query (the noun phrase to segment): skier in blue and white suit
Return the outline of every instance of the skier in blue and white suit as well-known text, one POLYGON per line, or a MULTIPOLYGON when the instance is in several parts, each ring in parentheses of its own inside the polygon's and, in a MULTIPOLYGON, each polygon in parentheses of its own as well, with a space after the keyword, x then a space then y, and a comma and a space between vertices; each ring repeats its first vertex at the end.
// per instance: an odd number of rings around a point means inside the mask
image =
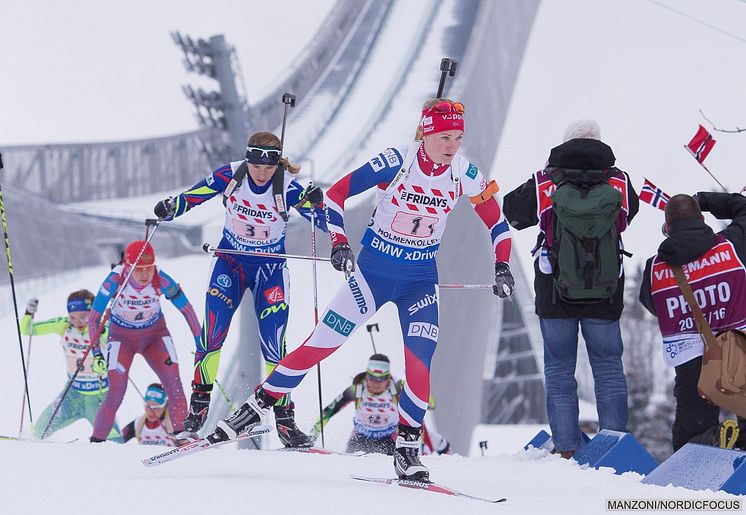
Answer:
MULTIPOLYGON (((251 290, 258 324, 262 353, 269 373, 286 354, 285 337, 289 306, 289 276, 285 259, 215 253, 212 263, 212 272, 206 296, 206 304, 201 336, 196 350, 190 409, 184 425, 186 431, 195 432, 201 428, 207 416, 212 388, 217 374, 221 349, 228 332, 231 320, 246 290, 251 290)), ((279 210, 273 198, 272 179, 278 164, 282 164, 292 175, 301 169, 283 158, 280 139, 270 132, 257 132, 249 138, 245 161, 247 168, 246 177, 225 201, 226 213, 223 237, 218 248, 269 253, 284 253, 287 222, 280 214, 284 206, 294 206, 303 217, 310 219, 311 208, 315 210, 317 226, 326 232, 323 194, 319 188, 311 187, 305 191, 288 173, 284 174, 284 205, 279 210)), ((224 192, 244 161, 237 161, 221 167, 191 188, 175 197, 159 202, 155 209, 155 214, 166 221, 182 215, 192 208, 224 192)), ((275 406, 278 435, 286 446, 310 445, 313 441, 300 431, 295 424, 293 406, 286 395, 275 406)))
POLYGON ((400 395, 398 409, 398 434, 394 456, 395 471, 402 478, 427 480, 429 473, 419 460, 419 437, 430 394, 429 369, 438 338, 438 277, 435 259, 448 216, 462 194, 468 197, 490 232, 496 257, 495 293, 503 298, 512 294, 514 282, 508 265, 511 244, 509 228, 493 195, 499 189, 493 180, 489 184, 476 167, 458 153, 464 132, 463 104, 445 99, 436 99, 425 102, 420 123, 423 138, 406 148, 389 148, 335 183, 327 192, 328 223, 332 240, 332 264, 336 269, 350 274, 347 283, 339 290, 304 344, 284 358, 252 397, 229 419, 220 422, 212 438, 231 439, 256 424, 271 405, 298 385, 308 371, 344 343, 350 335, 387 302, 394 302, 398 309, 405 350, 405 383, 400 395), (377 190, 377 205, 363 239, 356 272, 354 256, 344 233, 344 206, 346 199, 370 189, 377 190))

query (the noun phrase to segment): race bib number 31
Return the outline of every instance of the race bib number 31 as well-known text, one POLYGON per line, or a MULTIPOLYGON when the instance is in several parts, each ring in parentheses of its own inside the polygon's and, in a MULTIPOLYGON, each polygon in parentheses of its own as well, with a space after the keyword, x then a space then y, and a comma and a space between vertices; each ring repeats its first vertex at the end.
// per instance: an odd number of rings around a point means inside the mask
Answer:
POLYGON ((269 227, 260 225, 254 225, 234 220, 233 227, 235 234, 241 238, 260 241, 264 241, 269 239, 270 233, 269 227))

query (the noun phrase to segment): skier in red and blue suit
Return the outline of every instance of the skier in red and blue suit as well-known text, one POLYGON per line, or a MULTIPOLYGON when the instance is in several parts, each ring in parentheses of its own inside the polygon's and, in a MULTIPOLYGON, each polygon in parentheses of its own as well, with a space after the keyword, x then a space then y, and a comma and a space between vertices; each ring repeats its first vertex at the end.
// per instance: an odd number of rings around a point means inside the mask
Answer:
POLYGON ((419 437, 430 394, 429 368, 438 338, 438 276, 435 259, 448 216, 461 196, 468 196, 478 214, 490 231, 496 259, 495 294, 505 298, 513 293, 514 282, 508 264, 511 247, 509 227, 494 196, 498 189, 495 181, 488 182, 476 166, 457 153, 462 141, 464 125, 463 104, 446 99, 433 99, 424 104, 420 126, 423 138, 408 147, 387 149, 334 184, 327 192, 326 203, 332 246, 332 265, 348 275, 346 284, 336 294, 308 339, 297 349, 284 358, 256 392, 229 419, 219 422, 211 439, 232 439, 257 424, 270 405, 296 387, 311 368, 338 348, 385 303, 394 302, 398 309, 405 350, 406 381, 401 392, 398 407, 399 421, 394 460, 395 469, 400 478, 428 480, 429 473, 419 460, 419 437), (376 190, 378 202, 362 240, 362 247, 357 264, 344 232, 344 207, 347 199, 370 189, 376 190))
MULTIPOLYGON (((246 166, 246 176, 225 201, 226 217, 219 249, 273 253, 285 253, 285 238, 288 222, 282 217, 273 197, 273 177, 279 163, 288 173, 283 173, 284 206, 294 206, 303 217, 310 220, 313 208, 317 227, 326 232, 326 219, 323 207, 323 194, 320 188, 311 186, 305 190, 292 176, 301 170, 282 156, 281 140, 271 132, 259 131, 249 137, 245 159, 221 167, 188 190, 171 199, 159 202, 154 211, 161 219, 170 220, 224 192, 240 167, 246 166)), ((200 429, 207 417, 213 385, 217 374, 221 351, 233 316, 245 292, 251 290, 258 326, 261 349, 268 375, 286 354, 285 336, 289 311, 289 274, 285 259, 257 256, 218 253, 213 259, 201 335, 196 348, 190 407, 184 430, 194 433, 200 429)), ((294 419, 294 405, 286 395, 275 405, 275 418, 279 438, 287 447, 310 446, 314 440, 298 429, 294 419)))

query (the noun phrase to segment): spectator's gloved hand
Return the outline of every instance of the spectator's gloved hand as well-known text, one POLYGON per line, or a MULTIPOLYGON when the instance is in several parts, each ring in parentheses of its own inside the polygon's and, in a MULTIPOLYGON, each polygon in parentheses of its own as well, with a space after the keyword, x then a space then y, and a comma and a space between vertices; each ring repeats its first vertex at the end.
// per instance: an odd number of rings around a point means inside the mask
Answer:
POLYGON ((164 220, 172 220, 175 213, 175 207, 173 203, 173 198, 169 196, 169 198, 159 201, 154 208, 154 213, 159 219, 164 220))
POLYGON ((501 298, 505 298, 513 294, 515 282, 510 270, 508 263, 502 262, 496 262, 495 267, 495 285, 493 285, 493 293, 501 298))
POLYGON ((331 261, 332 265, 336 270, 344 272, 346 276, 355 271, 355 257, 348 243, 339 243, 333 246, 331 254, 331 261))
POLYGON ((39 301, 37 298, 33 298, 29 300, 27 304, 25 313, 33 316, 36 312, 38 308, 38 305, 39 301))
POLYGON ((313 207, 318 206, 323 202, 324 196, 322 189, 319 187, 311 184, 302 192, 298 204, 302 205, 306 203, 310 203, 313 207))
POLYGON ((94 355, 92 364, 91 369, 92 367, 93 372, 102 377, 106 375, 107 371, 107 364, 106 360, 103 355, 100 351, 94 351, 94 355))

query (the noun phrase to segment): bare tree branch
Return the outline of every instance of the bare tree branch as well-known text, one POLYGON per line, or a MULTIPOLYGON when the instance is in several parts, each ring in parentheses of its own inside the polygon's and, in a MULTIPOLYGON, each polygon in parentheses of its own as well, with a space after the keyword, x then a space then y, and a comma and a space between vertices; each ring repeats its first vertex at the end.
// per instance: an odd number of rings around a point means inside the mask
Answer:
POLYGON ((727 133, 735 133, 746 132, 746 128, 740 128, 737 126, 733 129, 723 129, 717 128, 713 122, 705 115, 700 108, 699 111, 703 118, 712 126, 713 130, 720 132, 727 133))

